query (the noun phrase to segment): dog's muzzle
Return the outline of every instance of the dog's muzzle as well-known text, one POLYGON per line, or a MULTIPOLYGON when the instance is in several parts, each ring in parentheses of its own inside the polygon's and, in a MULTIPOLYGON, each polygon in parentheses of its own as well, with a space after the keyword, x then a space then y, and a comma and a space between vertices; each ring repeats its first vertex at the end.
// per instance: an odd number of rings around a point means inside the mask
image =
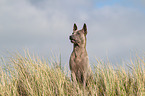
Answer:
POLYGON ((74 43, 75 43, 74 35, 73 37, 72 34, 69 38, 73 44, 74 43))

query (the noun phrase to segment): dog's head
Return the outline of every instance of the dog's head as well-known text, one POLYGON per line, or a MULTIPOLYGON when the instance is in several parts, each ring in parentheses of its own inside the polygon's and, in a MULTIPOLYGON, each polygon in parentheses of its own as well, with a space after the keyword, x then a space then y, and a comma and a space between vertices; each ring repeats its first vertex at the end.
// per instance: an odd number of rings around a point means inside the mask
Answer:
POLYGON ((73 27, 73 32, 71 36, 69 38, 73 44, 74 43, 77 47, 78 46, 85 44, 86 44, 86 39, 87 31, 87 27, 85 23, 84 24, 83 29, 79 30, 77 30, 77 26, 75 23, 73 27))

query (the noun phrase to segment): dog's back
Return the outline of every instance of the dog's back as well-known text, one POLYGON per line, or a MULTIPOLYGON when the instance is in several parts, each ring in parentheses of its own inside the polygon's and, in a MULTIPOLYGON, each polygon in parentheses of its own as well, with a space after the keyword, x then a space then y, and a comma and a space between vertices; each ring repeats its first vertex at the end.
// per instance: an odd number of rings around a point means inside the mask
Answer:
POLYGON ((70 67, 72 78, 73 81, 76 82, 78 81, 79 83, 83 83, 84 87, 86 86, 86 81, 88 77, 89 77, 91 73, 91 69, 89 63, 88 55, 86 49, 86 42, 87 28, 85 23, 82 30, 77 30, 77 28, 76 24, 74 24, 72 36, 71 34, 70 39, 73 44, 73 51, 70 57, 70 62, 69 60, 70 67))

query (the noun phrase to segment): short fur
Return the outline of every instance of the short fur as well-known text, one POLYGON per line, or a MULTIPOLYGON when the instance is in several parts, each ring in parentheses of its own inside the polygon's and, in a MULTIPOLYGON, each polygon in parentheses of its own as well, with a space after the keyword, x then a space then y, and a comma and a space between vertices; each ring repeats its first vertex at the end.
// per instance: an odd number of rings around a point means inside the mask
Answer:
POLYGON ((90 75, 91 71, 91 69, 89 63, 88 55, 86 49, 86 43, 87 27, 85 23, 82 30, 77 30, 77 26, 78 25, 74 24, 72 36, 71 34, 70 39, 73 44, 73 51, 70 57, 69 66, 70 64, 71 75, 72 81, 76 83, 78 80, 78 82, 83 84, 84 88, 86 85, 86 81, 90 75))

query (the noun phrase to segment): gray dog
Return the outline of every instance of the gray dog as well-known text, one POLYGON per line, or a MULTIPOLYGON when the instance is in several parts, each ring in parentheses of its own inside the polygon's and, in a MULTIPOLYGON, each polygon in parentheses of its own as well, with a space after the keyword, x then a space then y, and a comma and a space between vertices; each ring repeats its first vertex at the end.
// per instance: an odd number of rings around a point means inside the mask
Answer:
POLYGON ((87 28, 85 23, 82 30, 77 30, 77 26, 78 25, 74 24, 73 31, 72 35, 69 38, 73 44, 73 51, 70 57, 70 61, 69 61, 71 73, 71 77, 73 82, 76 83, 77 83, 77 81, 82 84, 83 84, 84 88, 86 86, 86 82, 88 78, 89 76, 90 78, 91 69, 89 63, 88 55, 86 49, 86 42, 87 28))

